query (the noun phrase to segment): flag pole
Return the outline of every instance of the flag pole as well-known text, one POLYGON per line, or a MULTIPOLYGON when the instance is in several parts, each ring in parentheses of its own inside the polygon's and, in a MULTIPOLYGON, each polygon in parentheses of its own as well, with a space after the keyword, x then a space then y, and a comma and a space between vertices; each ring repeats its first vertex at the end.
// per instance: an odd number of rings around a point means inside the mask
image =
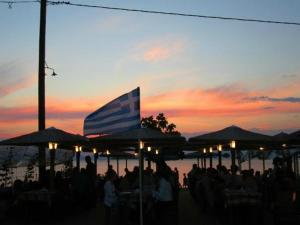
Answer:
MULTIPOLYGON (((143 144, 140 137, 140 132, 138 135, 138 140, 139 158, 139 200, 140 218, 140 225, 143 225, 143 183, 142 179, 143 173, 143 167, 142 169, 143 164, 142 159, 143 161, 143 144)), ((139 87, 137 88, 138 94, 140 97, 140 89, 139 87)), ((140 113, 140 100, 138 105, 139 111, 140 113)), ((141 125, 140 123, 140 127, 141 129, 141 125)), ((141 119, 140 120, 141 122, 141 119)))
POLYGON ((140 216, 140 225, 143 225, 143 181, 142 183, 143 170, 142 165, 144 164, 142 163, 143 157, 143 153, 142 142, 139 137, 139 140, 139 172, 139 200, 140 216))

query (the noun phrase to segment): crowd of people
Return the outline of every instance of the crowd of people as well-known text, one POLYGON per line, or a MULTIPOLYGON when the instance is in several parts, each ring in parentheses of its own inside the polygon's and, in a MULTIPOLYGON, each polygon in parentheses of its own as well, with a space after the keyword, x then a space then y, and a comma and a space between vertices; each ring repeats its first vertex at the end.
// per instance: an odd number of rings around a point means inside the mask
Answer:
MULTIPOLYGON (((176 167, 174 171, 163 161, 157 163, 156 172, 155 172, 149 167, 142 171, 143 186, 142 195, 144 219, 144 224, 177 224, 177 212, 179 185, 179 173, 176 167)), ((119 177, 110 165, 105 175, 104 194, 104 199, 106 224, 139 224, 139 198, 140 194, 139 181, 139 167, 134 167, 132 171, 125 169, 125 176, 119 177), (115 218, 114 213, 120 215, 115 218), (112 219, 116 219, 113 222, 112 219)))
POLYGON ((274 224, 282 224, 282 220, 286 220, 284 224, 296 224, 298 214, 300 209, 299 204, 299 200, 296 196, 300 194, 297 180, 295 175, 289 166, 284 165, 280 159, 274 159, 274 168, 266 170, 261 175, 259 171, 256 172, 252 169, 239 171, 237 166, 233 165, 229 170, 224 166, 217 166, 217 169, 211 168, 199 168, 195 163, 186 177, 184 174, 183 186, 187 185, 190 192, 193 197, 197 202, 203 212, 218 216, 220 224, 263 224, 266 214, 269 213, 273 219, 274 224))
MULTIPOLYGON (((273 216, 275 224, 282 224, 282 220, 287 224, 293 224, 295 216, 300 211, 299 192, 299 183, 290 167, 286 165, 279 159, 275 159, 274 168, 267 170, 262 174, 251 169, 240 171, 236 165, 228 169, 224 166, 217 166, 217 168, 199 168, 195 163, 189 173, 183 175, 182 186, 179 181, 179 170, 175 167, 173 171, 163 160, 157 161, 155 172, 149 165, 142 173, 142 180, 143 186, 142 193, 144 224, 178 224, 178 199, 180 187, 188 190, 203 212, 215 216, 219 219, 219 224, 263 224, 266 212, 273 216)), ((15 214, 19 215, 16 219, 23 220, 44 220, 60 218, 70 214, 94 208, 98 202, 103 203, 105 214, 105 224, 139 224, 140 196, 139 167, 135 166, 132 171, 125 169, 124 176, 119 176, 110 164, 104 176, 96 176, 96 168, 90 157, 86 156, 86 167, 79 170, 75 167, 68 176, 59 171, 55 173, 54 189, 50 189, 49 170, 40 182, 16 180, 11 188, 0 188, 0 195, 1 199, 0 212, 5 212, 6 216, 13 218, 15 214), (37 193, 41 196, 47 197, 44 202, 38 201, 26 201, 26 196, 31 193, 37 193)))
POLYGON ((14 219, 22 221, 37 221, 39 222, 62 218, 75 212, 91 209, 96 206, 98 196, 97 194, 101 188, 101 179, 96 180, 96 167, 91 161, 90 156, 86 156, 86 168, 82 168, 79 170, 75 166, 68 175, 58 171, 55 174, 53 188, 51 188, 50 171, 47 170, 44 177, 39 181, 25 180, 23 181, 18 179, 14 181, 12 187, 0 188, 0 218, 7 219, 14 219), (18 217, 14 217, 14 215, 18 215, 18 217))
MULTIPOLYGON (((86 156, 86 167, 79 170, 75 166, 68 175, 59 171, 55 172, 54 187, 51 189, 50 176, 50 171, 46 171, 45 175, 41 181, 19 180, 15 181, 11 188, 0 188, 0 219, 8 219, 19 220, 19 222, 42 222, 65 218, 67 216, 71 216, 78 212, 82 213, 84 210, 88 210, 95 207, 97 203, 101 203, 104 207, 105 211, 105 224, 139 224, 139 195, 140 191, 139 178, 139 167, 135 166, 132 171, 125 169, 124 176, 119 176, 110 164, 104 176, 96 175, 96 168, 90 157, 86 156), (17 213, 18 217, 14 217, 17 213)), ((176 167, 174 171, 163 161, 156 162, 156 171, 148 167, 142 171, 143 188, 142 192, 144 219, 144 224, 177 224, 177 212, 179 185, 179 172, 176 167)))

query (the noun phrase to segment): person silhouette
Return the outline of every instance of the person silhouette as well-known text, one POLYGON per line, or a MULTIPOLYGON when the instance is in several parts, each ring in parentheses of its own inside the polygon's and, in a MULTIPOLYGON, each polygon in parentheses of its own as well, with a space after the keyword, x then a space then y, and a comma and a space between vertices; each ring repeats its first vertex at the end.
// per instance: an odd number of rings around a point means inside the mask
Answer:
POLYGON ((91 191, 88 195, 88 205, 91 207, 95 207, 96 205, 96 198, 97 200, 96 191, 96 167, 94 163, 92 163, 91 158, 90 156, 86 156, 85 158, 87 165, 86 164, 86 169, 85 173, 89 181, 89 188, 91 191))
POLYGON ((184 176, 183 179, 183 188, 185 188, 185 190, 188 186, 188 179, 185 172, 183 175, 184 176))
POLYGON ((92 163, 91 158, 90 156, 86 156, 85 159, 87 164, 86 167, 86 172, 87 176, 91 179, 91 181, 95 182, 96 176, 96 168, 94 163, 92 163))

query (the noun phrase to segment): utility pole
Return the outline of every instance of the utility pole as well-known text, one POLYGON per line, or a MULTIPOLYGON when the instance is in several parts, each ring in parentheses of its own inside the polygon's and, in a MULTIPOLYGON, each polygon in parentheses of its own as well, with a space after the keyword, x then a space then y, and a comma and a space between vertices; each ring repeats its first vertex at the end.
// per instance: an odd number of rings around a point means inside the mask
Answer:
MULTIPOLYGON (((45 128, 45 54, 46 32, 46 14, 47 0, 41 0, 40 3, 40 21, 39 42, 39 63, 38 84, 38 127, 39 131, 44 130, 45 128)), ((45 149, 42 145, 39 148, 39 181, 42 181, 43 178, 46 170, 45 149)))

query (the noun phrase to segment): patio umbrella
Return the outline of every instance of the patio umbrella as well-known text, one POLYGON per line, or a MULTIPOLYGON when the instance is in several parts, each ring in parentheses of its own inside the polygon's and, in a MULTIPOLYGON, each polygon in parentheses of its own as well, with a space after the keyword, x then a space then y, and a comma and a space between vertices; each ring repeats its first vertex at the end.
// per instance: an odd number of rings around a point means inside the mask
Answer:
POLYGON ((270 136, 262 134, 249 131, 236 126, 231 126, 221 130, 205 134, 199 136, 193 137, 188 140, 191 142, 200 142, 210 144, 228 143, 230 141, 234 140, 243 143, 250 144, 248 143, 259 142, 265 142, 273 140, 270 136))
MULTIPOLYGON (((190 145, 199 147, 200 146, 225 145, 224 147, 228 146, 231 141, 234 141, 234 146, 230 146, 239 150, 244 149, 257 149, 261 146, 267 145, 272 143, 272 139, 270 136, 257 133, 246 130, 236 126, 231 126, 221 130, 194 137, 190 138, 189 141, 190 145)), ((232 150, 232 165, 236 164, 235 163, 235 151, 232 150)))
POLYGON ((298 144, 299 146, 300 142, 300 130, 297 131, 292 133, 288 135, 288 139, 290 143, 291 142, 293 144, 298 144))
POLYGON ((70 144, 77 144, 84 143, 88 140, 84 136, 72 134, 56 128, 55 127, 51 127, 44 130, 38 131, 23 135, 8 139, 4 140, 0 142, 0 145, 48 145, 49 142, 52 142, 59 143, 59 145, 70 146, 70 144))
MULTIPOLYGON (((74 145, 78 145, 87 142, 88 139, 82 136, 69 133, 51 126, 50 128, 43 130, 34 132, 16 137, 1 141, 0 145, 34 145, 44 147, 48 146, 53 151, 50 151, 51 155, 50 160, 51 161, 50 166, 50 176, 51 188, 53 187, 54 169, 55 154, 55 150, 58 146, 69 149, 74 147, 74 145)), ((41 155, 46 153, 43 148, 43 151, 39 151, 39 159, 41 159, 41 155)), ((44 162, 38 161, 41 163, 45 164, 44 162)))
POLYGON ((272 136, 272 138, 276 141, 287 141, 289 138, 289 134, 288 134, 284 132, 281 132, 277 134, 272 136))
POLYGON ((164 147, 167 149, 171 147, 176 147, 185 145, 185 138, 181 136, 175 135, 165 134, 158 130, 153 129, 149 128, 138 128, 132 130, 112 135, 102 136, 90 139, 91 144, 99 146, 103 148, 112 147, 110 148, 120 149, 120 147, 138 147, 138 142, 142 140, 145 146, 158 147, 164 147))

